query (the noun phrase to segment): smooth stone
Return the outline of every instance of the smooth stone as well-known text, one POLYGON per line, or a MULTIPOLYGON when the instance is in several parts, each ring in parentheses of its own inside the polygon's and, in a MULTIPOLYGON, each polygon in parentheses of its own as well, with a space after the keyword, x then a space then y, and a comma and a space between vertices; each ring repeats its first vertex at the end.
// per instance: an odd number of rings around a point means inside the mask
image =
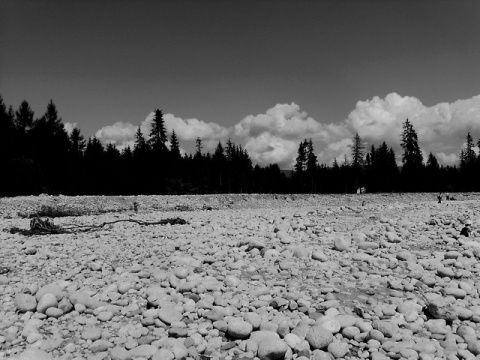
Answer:
POLYGON ((90 327, 84 329, 81 334, 82 339, 86 340, 90 340, 94 341, 100 339, 102 336, 102 329, 95 327, 90 327))
POLYGON ((39 300, 40 302, 41 297, 48 293, 56 295, 55 296, 57 301, 59 302, 64 297, 64 293, 62 287, 58 285, 50 284, 49 284, 42 287, 36 292, 35 296, 38 302, 39 300))
POLYGON ((334 241, 334 249, 338 251, 345 251, 349 249, 349 244, 345 239, 341 238, 335 238, 334 241))
POLYGON ((284 359, 286 353, 289 348, 287 344, 283 340, 270 337, 264 337, 258 344, 257 357, 261 360, 275 360, 284 359))
POLYGON ((234 338, 238 339, 242 339, 246 338, 252 333, 253 327, 249 322, 243 320, 237 319, 233 319, 228 322, 227 330, 228 334, 234 338))
POLYGON ((18 356, 18 360, 52 360, 55 358, 54 357, 45 351, 40 349, 30 348, 21 353, 19 357, 18 356))
POLYGON ((151 345, 146 344, 144 345, 140 345, 130 350, 129 351, 129 355, 134 358, 137 357, 143 357, 148 359, 152 356, 158 351, 158 347, 151 345))
POLYGON ((123 347, 118 346, 111 349, 110 350, 110 356, 112 360, 130 360, 132 357, 130 355, 128 350, 127 350, 123 347))
POLYGON ((333 341, 335 342, 330 343, 327 348, 327 351, 336 358, 344 358, 347 353, 348 353, 349 349, 349 347, 347 343, 337 341, 333 341))
POLYGON ((45 314, 49 317, 57 318, 61 317, 64 313, 62 309, 54 307, 49 307, 45 312, 45 314))
POLYGON ((316 321, 315 326, 319 326, 329 331, 333 334, 335 334, 339 332, 341 328, 341 324, 340 324, 339 320, 334 317, 328 316, 322 316, 324 317, 319 317, 316 321))
POLYGON ((55 295, 50 293, 45 293, 40 299, 37 305, 37 311, 41 313, 45 313, 45 311, 49 308, 53 307, 57 307, 58 305, 57 299, 55 295))
POLYGON ((319 251, 314 251, 312 254, 312 259, 315 260, 319 261, 324 262, 328 261, 328 258, 323 252, 319 251))
POLYGON ((457 313, 454 307, 443 297, 439 297, 429 302, 427 309, 432 316, 438 319, 443 319, 452 321, 457 319, 457 313))
POLYGON ((310 328, 306 335, 306 339, 310 345, 314 349, 322 349, 328 346, 332 342, 334 341, 334 337, 331 332, 319 326, 315 326, 310 328))
POLYGON ((110 348, 114 347, 114 345, 110 342, 106 340, 102 339, 101 340, 97 340, 92 343, 89 348, 92 353, 96 353, 106 351, 110 348))
POLYGON ((170 325, 175 322, 180 321, 183 319, 183 315, 179 312, 173 308, 165 307, 166 308, 161 308, 157 310, 158 317, 161 321, 169 325, 170 325))
POLYGON ((15 299, 14 301, 17 308, 20 312, 34 311, 36 309, 37 305, 37 301, 35 297, 31 295, 23 293, 22 293, 15 295, 15 299))

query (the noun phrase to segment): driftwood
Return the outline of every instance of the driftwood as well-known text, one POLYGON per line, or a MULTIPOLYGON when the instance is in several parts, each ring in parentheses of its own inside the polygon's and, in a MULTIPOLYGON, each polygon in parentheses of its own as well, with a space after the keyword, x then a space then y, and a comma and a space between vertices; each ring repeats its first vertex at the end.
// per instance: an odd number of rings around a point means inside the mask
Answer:
POLYGON ((13 234, 18 233, 27 236, 54 234, 68 234, 73 233, 86 232, 100 229, 107 225, 109 225, 121 222, 132 222, 142 226, 161 225, 180 225, 187 224, 186 220, 176 217, 178 218, 168 218, 153 222, 149 222, 133 219, 127 219, 111 221, 96 225, 74 225, 66 227, 62 227, 55 225, 51 219, 33 218, 30 223, 30 229, 24 229, 13 227, 5 231, 13 234))

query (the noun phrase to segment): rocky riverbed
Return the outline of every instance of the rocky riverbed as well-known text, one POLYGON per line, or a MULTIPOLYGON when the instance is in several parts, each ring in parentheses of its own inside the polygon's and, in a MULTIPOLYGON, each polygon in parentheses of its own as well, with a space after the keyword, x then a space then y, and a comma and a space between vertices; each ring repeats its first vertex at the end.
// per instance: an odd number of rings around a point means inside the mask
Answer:
POLYGON ((75 359, 101 360, 248 359, 375 359, 480 359, 480 194, 455 194, 456 200, 438 204, 435 194, 330 195, 250 195, 115 197, 54 197, 48 196, 0 199, 0 357, 20 360, 75 359), (76 210, 78 216, 55 218, 54 223, 60 227, 93 226, 107 222, 115 222, 88 232, 28 236, 10 232, 11 227, 29 229, 30 218, 42 206, 76 210), (152 223, 176 216, 189 222, 183 225, 141 225, 130 220, 152 223), (469 238, 459 234, 466 224, 470 224, 469 238))

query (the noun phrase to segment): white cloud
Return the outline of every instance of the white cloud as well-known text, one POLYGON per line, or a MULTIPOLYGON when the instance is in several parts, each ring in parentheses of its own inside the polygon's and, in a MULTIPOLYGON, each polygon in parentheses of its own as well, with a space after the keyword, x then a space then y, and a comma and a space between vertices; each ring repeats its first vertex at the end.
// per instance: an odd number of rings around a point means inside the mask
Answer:
MULTIPOLYGON (((180 140, 194 140, 198 137, 202 138, 203 144, 206 149, 212 149, 217 145, 218 141, 223 141, 227 139, 230 133, 230 130, 214 122, 206 122, 196 119, 184 119, 176 117, 172 114, 164 114, 165 128, 170 135, 173 129, 180 140)), ((137 131, 138 126, 134 125, 129 122, 116 122, 115 124, 103 127, 94 135, 103 143, 114 143, 120 150, 126 146, 129 145, 133 148, 135 132, 137 131)), ((151 128, 151 124, 154 114, 152 111, 139 126, 144 136, 147 138, 151 128)))
MULTIPOLYGON (((170 114, 164 115, 166 129, 169 134, 174 130, 181 141, 194 141, 196 137, 202 137, 204 150, 213 150, 219 141, 225 142, 233 133, 249 153, 254 164, 266 165, 277 162, 282 168, 292 168, 297 154, 298 144, 305 139, 312 139, 320 163, 331 164, 335 157, 341 164, 345 155, 350 156, 353 135, 357 132, 367 144, 367 151, 373 143, 377 146, 384 141, 393 148, 400 162, 401 156, 400 140, 403 122, 408 118, 417 132, 420 146, 425 156, 431 152, 436 155, 441 165, 458 165, 458 155, 464 143, 466 134, 470 132, 476 143, 480 135, 480 95, 464 100, 459 100, 452 103, 441 103, 427 108, 418 98, 391 93, 383 98, 376 96, 369 100, 359 101, 345 120, 337 123, 325 123, 312 118, 295 103, 285 104, 278 104, 261 114, 247 116, 230 129, 213 122, 206 122, 195 118, 183 119, 170 114)), ((97 131, 96 136, 104 143, 112 142, 120 148, 133 143, 137 126, 127 123, 118 122, 97 131)), ((145 137, 149 132, 153 113, 150 113, 140 125, 145 137)))
POLYGON ((72 133, 73 129, 77 127, 77 123, 71 123, 67 122, 63 124, 64 126, 64 128, 68 135, 70 135, 72 133))
POLYGON ((431 107, 424 106, 418 98, 406 96, 403 97, 395 93, 391 93, 383 99, 375 97, 371 100, 359 101, 345 122, 348 128, 353 132, 358 132, 361 137, 369 142, 376 143, 386 141, 389 146, 393 146, 396 151, 400 151, 400 140, 403 122, 408 118, 412 124, 418 135, 420 145, 425 152, 442 153, 446 162, 441 161, 441 163, 450 164, 453 159, 452 155, 460 151, 462 141, 469 130, 474 137, 480 135, 480 95, 466 100, 459 100, 453 103, 440 103, 431 107))
POLYGON ((338 141, 327 144, 317 155, 320 163, 326 163, 329 167, 333 162, 336 158, 339 164, 343 164, 345 156, 350 159, 351 147, 353 143, 352 138, 345 138, 338 141))
POLYGON ((134 135, 137 129, 137 127, 130 123, 117 122, 112 125, 106 126, 97 131, 95 135, 103 144, 111 143, 119 147, 124 147, 129 144, 133 144, 134 135))
MULTIPOLYGON (((340 140, 352 136, 344 124, 323 124, 308 116, 306 112, 300 110, 299 106, 293 102, 290 104, 278 104, 272 108, 267 110, 264 114, 253 115, 249 115, 235 125, 234 130, 235 135, 241 138, 246 143, 245 147, 249 153, 254 163, 257 163, 263 166, 275 162, 281 167, 292 167, 295 160, 299 143, 307 138, 325 144, 340 140)), ((333 150, 329 153, 334 156, 335 150, 333 150)))
POLYGON ((457 155, 452 153, 453 154, 445 154, 444 152, 440 152, 434 154, 440 164, 454 166, 452 165, 457 165, 459 161, 459 159, 457 155))
POLYGON ((265 132, 256 137, 250 137, 247 141, 245 148, 251 156, 253 162, 255 163, 264 165, 276 163, 282 168, 287 168, 292 166, 292 161, 296 156, 298 145, 296 141, 284 139, 266 132, 265 132))

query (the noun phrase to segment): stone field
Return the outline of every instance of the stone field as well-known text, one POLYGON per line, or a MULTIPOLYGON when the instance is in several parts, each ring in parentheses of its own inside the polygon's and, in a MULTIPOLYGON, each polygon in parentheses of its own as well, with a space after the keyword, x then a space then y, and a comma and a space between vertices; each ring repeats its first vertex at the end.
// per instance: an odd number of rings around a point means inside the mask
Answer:
POLYGON ((454 194, 456 200, 437 203, 436 194, 364 194, 360 195, 216 195, 194 196, 82 197, 47 196, 0 199, 0 358, 23 360, 76 359, 153 360, 196 359, 204 360, 349 359, 480 359, 480 194, 454 194), (64 228, 99 225, 105 222, 116 222, 91 231, 29 236, 10 232, 12 228, 30 229, 30 218, 43 205, 76 211, 78 215, 54 218, 54 224, 64 228), (179 216, 189 223, 182 225, 140 225, 129 220, 152 222, 179 216), (459 234, 468 223, 469 237, 459 234))

